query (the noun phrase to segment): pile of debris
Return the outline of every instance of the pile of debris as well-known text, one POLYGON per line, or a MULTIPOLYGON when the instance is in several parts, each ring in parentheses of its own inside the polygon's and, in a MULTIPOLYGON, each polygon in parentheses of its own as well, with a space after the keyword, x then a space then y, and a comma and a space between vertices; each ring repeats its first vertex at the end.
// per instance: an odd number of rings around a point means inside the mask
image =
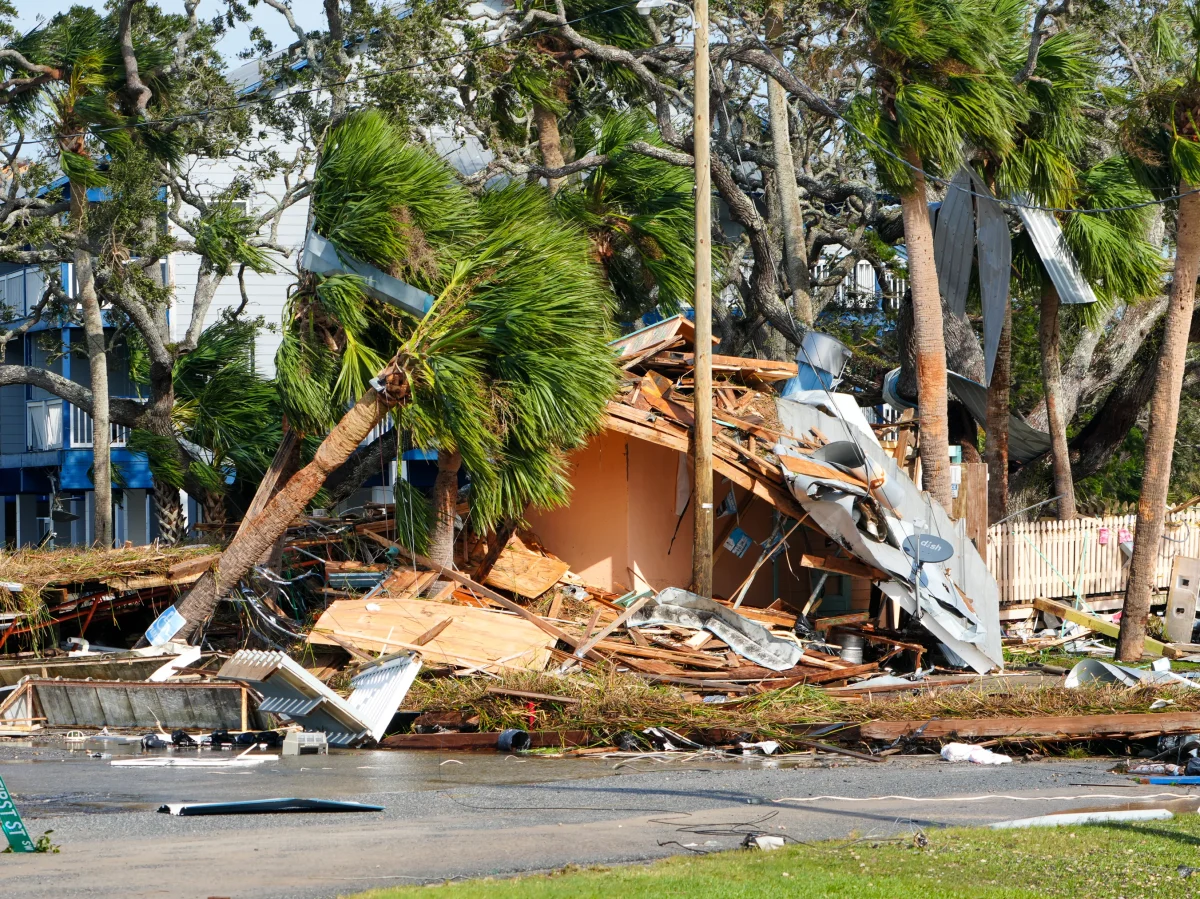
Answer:
MULTIPOLYGON (((729 485, 716 542, 726 588, 711 600, 631 565, 632 585, 554 554, 571 542, 550 530, 506 528, 486 539, 461 529, 450 568, 400 546, 394 505, 368 503, 352 515, 307 517, 288 529, 277 570, 260 564, 206 631, 206 652, 165 642, 141 651, 88 647, 85 635, 96 611, 142 610, 138 632, 218 558, 213 547, 4 557, 8 593, 0 593, 0 640, 78 623, 77 658, 42 652, 0 659, 0 725, 15 732, 54 727, 138 728, 187 729, 240 732, 255 741, 273 724, 324 734, 328 745, 449 748, 630 743, 625 731, 658 730, 650 745, 735 745, 749 738, 855 753, 830 741, 894 753, 931 739, 1064 740, 1200 731, 1200 698, 1187 679, 1092 672, 1082 687, 1045 667, 1004 674, 998 591, 963 519, 953 520, 914 485, 909 430, 870 424, 851 396, 835 392, 837 368, 813 345, 799 364, 716 356, 714 470, 729 485), (752 545, 748 513, 772 528, 757 557, 742 558, 752 545), (836 580, 852 602, 818 615, 836 580), (12 605, 32 593, 45 601, 42 613, 12 605), (1120 689, 1129 695, 1097 699, 1090 691, 1120 689), (1169 713, 1150 713, 1157 699, 1173 704, 1169 713), (790 592, 778 589, 784 572, 792 578, 790 592)), ((617 341, 625 382, 607 408, 606 433, 626 442, 624 482, 596 486, 600 494, 628 488, 631 442, 651 444, 658 468, 641 477, 647 484, 679 459, 676 507, 670 519, 677 533, 691 499, 686 462, 693 422, 693 328, 680 316, 617 341)), ((1041 606, 1061 624, 1089 612, 1041 606)), ((467 521, 469 493, 458 509, 467 521)))

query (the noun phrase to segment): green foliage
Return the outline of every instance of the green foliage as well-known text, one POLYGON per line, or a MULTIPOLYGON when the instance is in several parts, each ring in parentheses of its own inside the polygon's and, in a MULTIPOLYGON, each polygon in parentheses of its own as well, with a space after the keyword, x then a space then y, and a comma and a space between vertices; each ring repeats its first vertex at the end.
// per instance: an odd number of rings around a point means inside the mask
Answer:
POLYGON ((238 193, 232 189, 221 193, 212 199, 196 224, 195 233, 196 251, 208 260, 215 273, 224 277, 232 274, 235 263, 245 266, 255 272, 266 273, 274 269, 267 253, 249 242, 257 229, 256 221, 239 203, 238 193))
POLYGON ((950 176, 961 165, 965 142, 1002 158, 1012 147, 1012 125, 1023 116, 1025 101, 1000 61, 1022 37, 1022 7, 1007 0, 869 0, 865 22, 871 68, 868 89, 851 103, 847 117, 858 133, 853 137, 872 157, 884 186, 901 194, 912 188, 912 172, 900 159, 914 153, 925 170, 937 175, 950 176))
MULTIPOLYGON (((139 144, 158 158, 173 159, 179 155, 180 143, 174 132, 135 127, 138 118, 127 108, 125 70, 121 52, 116 11, 103 15, 88 7, 76 6, 12 41, 9 45, 31 61, 59 69, 63 77, 47 81, 39 91, 21 91, 4 107, 5 113, 27 123, 39 112, 47 118, 59 149, 60 166, 73 184, 90 187, 102 185, 106 179, 96 165, 97 151, 114 158, 126 154, 139 144)), ((164 41, 137 34, 133 47, 143 82, 153 91, 153 108, 159 108, 169 96, 171 85, 161 74, 171 58, 171 47, 164 41)), ((7 78, 27 75, 14 61, 0 59, 0 74, 7 78)))
POLYGON ((635 320, 655 306, 665 314, 673 314, 691 302, 694 285, 694 180, 692 171, 624 149, 634 141, 662 146, 657 130, 644 110, 638 109, 587 118, 576 131, 575 142, 578 155, 607 155, 610 161, 592 171, 586 179, 561 191, 555 201, 563 217, 582 226, 589 233, 596 255, 617 295, 619 320, 635 320))
POLYGON ((1200 185, 1200 74, 1200 5, 1190 2, 1181 7, 1169 6, 1152 19, 1152 48, 1160 52, 1160 74, 1153 83, 1131 90, 1126 115, 1122 123, 1122 139, 1136 165, 1135 170, 1147 186, 1161 194, 1170 193, 1182 183, 1200 185))
POLYGON ((472 478, 472 515, 483 528, 506 516, 519 516, 529 502, 547 506, 565 498, 562 455, 594 432, 617 382, 609 341, 611 298, 584 231, 561 218, 544 190, 536 185, 514 185, 473 197, 458 185, 446 164, 406 144, 393 125, 376 112, 351 115, 331 136, 313 196, 316 226, 340 251, 411 280, 436 296, 432 310, 419 322, 364 295, 357 277, 305 277, 289 308, 289 324, 276 364, 288 419, 307 430, 328 425, 386 361, 397 354, 409 376, 412 400, 397 410, 398 425, 415 445, 459 452, 472 478))
POLYGON ((395 518, 397 531, 396 542, 419 554, 425 555, 429 552, 433 508, 427 496, 405 479, 397 478, 394 487, 394 495, 396 506, 395 518))
POLYGON ((172 411, 172 421, 194 458, 187 460, 180 456, 177 440, 142 430, 132 431, 127 445, 132 451, 146 453, 154 479, 180 489, 188 478, 202 486, 207 492, 220 495, 227 493, 229 475, 235 472, 237 482, 256 483, 269 466, 281 436, 281 413, 273 384, 253 370, 254 339, 262 321, 244 321, 228 316, 201 333, 195 350, 181 357, 174 366, 173 379, 176 401, 172 411))

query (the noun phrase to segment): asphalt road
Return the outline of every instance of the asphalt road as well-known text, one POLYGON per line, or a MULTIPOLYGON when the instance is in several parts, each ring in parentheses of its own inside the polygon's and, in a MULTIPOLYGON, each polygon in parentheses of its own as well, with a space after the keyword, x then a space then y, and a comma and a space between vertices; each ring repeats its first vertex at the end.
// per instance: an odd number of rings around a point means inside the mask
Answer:
POLYGON ((175 899, 306 897, 325 899, 373 887, 554 869, 565 865, 633 863, 685 851, 734 848, 747 830, 770 831, 802 840, 909 832, 943 826, 981 823, 1074 808, 1102 806, 1155 793, 1187 793, 1181 788, 1129 787, 1129 779, 1106 774, 1110 763, 1098 761, 1038 761, 988 768, 924 758, 894 758, 885 764, 802 760, 799 765, 753 762, 558 760, 477 754, 352 751, 279 760, 248 770, 118 768, 81 754, 0 744, 0 770, 35 837, 50 828, 62 852, 52 855, 0 855, 0 895, 17 899, 66 899, 70 897, 171 897, 175 899), (191 818, 156 813, 161 803, 297 796, 341 799, 384 805, 385 812, 364 814, 285 814, 191 818), (802 804, 776 800, 819 796, 847 797, 802 804))

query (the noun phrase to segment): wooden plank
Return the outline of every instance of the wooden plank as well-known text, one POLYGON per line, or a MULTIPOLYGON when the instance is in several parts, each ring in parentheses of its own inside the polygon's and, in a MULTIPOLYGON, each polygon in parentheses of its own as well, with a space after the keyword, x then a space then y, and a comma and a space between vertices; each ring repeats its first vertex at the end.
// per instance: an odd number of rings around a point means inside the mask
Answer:
POLYGON ((551 559, 532 552, 509 545, 499 555, 484 581, 488 586, 509 591, 531 599, 537 598, 553 587, 570 568, 569 564, 556 559, 551 559))
POLYGON ((385 598, 376 596, 371 599, 345 600, 332 603, 318 619, 307 641, 314 644, 334 642, 334 637, 347 641, 364 650, 388 653, 400 648, 419 648, 427 661, 456 665, 498 662, 525 650, 524 654, 506 663, 506 667, 542 670, 547 662, 551 638, 531 623, 497 611, 405 598, 385 598))
POLYGON ((1010 737, 1083 737, 1103 735, 1122 735, 1150 731, 1167 734, 1200 731, 1200 713, 1189 712, 1016 718, 912 720, 866 722, 860 726, 863 739, 893 740, 906 736, 914 736, 920 730, 920 737, 925 739, 1010 737))
POLYGON ((812 623, 814 628, 819 632, 843 626, 849 626, 865 624, 869 618, 869 612, 856 612, 843 615, 826 617, 815 619, 812 623))
POLYGON ((888 575, 855 559, 821 556, 810 554, 802 554, 800 558, 803 567, 845 575, 870 580, 889 579, 888 575))
POLYGON ((865 482, 840 470, 805 457, 800 457, 786 454, 779 457, 781 462, 790 472, 811 477, 831 480, 849 484, 865 490, 868 486, 865 482))
MULTIPOLYGON (((381 747, 389 749, 428 750, 497 750, 499 733, 437 733, 433 734, 398 734, 385 737, 380 743, 381 747)), ((547 748, 586 745, 589 741, 587 731, 544 731, 530 733, 530 748, 547 748)))
POLYGON ((432 640, 444 631, 454 621, 454 617, 447 617, 419 636, 413 641, 416 646, 423 646, 432 640))
MULTIPOLYGON (((1105 620, 1097 616, 1074 609, 1067 605, 1039 597, 1034 599, 1034 606, 1041 611, 1049 612, 1059 617, 1085 626, 1097 632, 1116 639, 1119 635, 1119 625, 1105 620)), ((1144 652, 1153 655, 1165 656, 1169 658, 1182 658, 1187 652, 1146 636, 1144 644, 1144 652)))
POLYGON ((509 696, 531 700, 552 702, 570 705, 579 705, 582 701, 578 698, 555 695, 493 686, 488 686, 485 691, 488 694, 509 696))

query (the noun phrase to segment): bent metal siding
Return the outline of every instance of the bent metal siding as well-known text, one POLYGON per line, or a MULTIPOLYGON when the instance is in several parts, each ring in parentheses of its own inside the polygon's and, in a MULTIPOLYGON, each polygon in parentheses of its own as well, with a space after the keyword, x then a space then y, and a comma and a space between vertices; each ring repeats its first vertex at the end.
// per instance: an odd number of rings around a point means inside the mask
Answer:
MULTIPOLYGON (((1128 561, 1119 548, 1120 529, 1135 532, 1136 515, 1061 521, 1012 522, 988 528, 987 564, 1000 589, 1001 602, 1030 601, 1038 597, 1059 598, 1120 593, 1124 591, 1128 574, 1128 561)), ((1200 557, 1200 511, 1189 510, 1168 518, 1159 550, 1156 586, 1163 591, 1168 587, 1172 560, 1175 556, 1200 557)))

